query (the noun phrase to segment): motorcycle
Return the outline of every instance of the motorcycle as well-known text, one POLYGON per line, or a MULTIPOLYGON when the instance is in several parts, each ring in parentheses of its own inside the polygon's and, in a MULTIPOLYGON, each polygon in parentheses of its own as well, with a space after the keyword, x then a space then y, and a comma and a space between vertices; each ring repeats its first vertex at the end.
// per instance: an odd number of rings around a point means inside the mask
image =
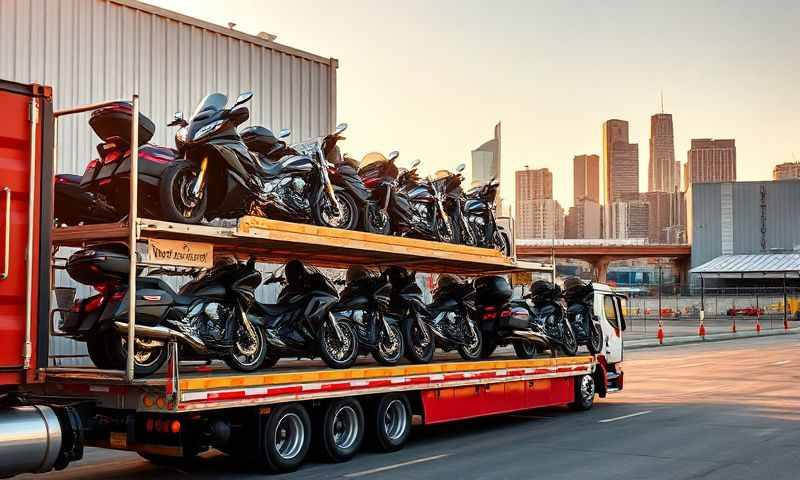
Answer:
POLYGON ((506 256, 511 256, 511 245, 509 236, 503 227, 497 224, 494 211, 494 204, 499 186, 498 182, 493 178, 489 182, 475 187, 466 193, 463 205, 464 218, 469 232, 474 240, 476 246, 488 248, 494 248, 500 251, 506 256))
POLYGON ((356 361, 359 351, 359 341, 354 325, 335 317, 332 312, 339 299, 336 289, 330 281, 315 268, 308 266, 297 260, 292 260, 283 268, 284 276, 275 272, 263 282, 264 286, 275 282, 284 285, 275 304, 253 303, 247 315, 265 326, 266 338, 270 348, 261 366, 263 368, 273 367, 281 357, 321 357, 330 368, 342 369, 351 367, 356 361))
POLYGON ((428 178, 424 179, 420 178, 416 171, 417 161, 411 169, 400 173, 398 180, 398 186, 401 192, 406 194, 410 203, 411 219, 403 219, 407 224, 408 234, 424 239, 452 243, 454 234, 450 224, 449 218, 444 208, 445 196, 445 185, 441 182, 436 182, 428 178))
POLYGON ((603 346, 603 334, 599 318, 593 312, 594 290, 591 282, 585 283, 577 277, 570 277, 564 280, 564 290, 562 296, 567 306, 566 312, 567 318, 573 329, 578 346, 585 345, 591 354, 601 353, 603 346))
POLYGON ((571 356, 576 355, 578 347, 575 334, 569 321, 564 307, 560 301, 561 291, 560 287, 554 283, 543 280, 537 280, 531 286, 530 292, 521 299, 511 303, 516 306, 527 310, 533 323, 541 329, 547 336, 551 344, 549 348, 555 355, 555 346, 559 347, 564 354, 571 356), (533 305, 527 302, 528 298, 532 301, 533 305))
POLYGON ((447 216, 448 225, 452 233, 452 243, 477 246, 473 233, 467 222, 464 213, 464 206, 466 199, 461 185, 463 178, 462 173, 466 166, 462 163, 457 166, 455 173, 445 170, 441 170, 436 173, 434 181, 436 187, 443 192, 443 209, 447 216))
POLYGON ((393 266, 384 271, 384 275, 388 278, 392 288, 388 315, 394 318, 401 326, 405 343, 406 358, 415 363, 428 363, 432 360, 436 346, 435 339, 427 322, 428 314, 423 298, 421 289, 416 281, 416 274, 398 266, 393 266))
POLYGON ((433 302, 427 306, 429 327, 436 337, 437 346, 445 351, 456 349, 464 360, 471 361, 479 359, 482 351, 483 338, 480 330, 473 319, 475 308, 475 291, 471 284, 462 282, 450 275, 441 275, 437 282, 437 287, 433 292, 433 302))
POLYGON ((376 361, 384 365, 396 365, 402 358, 404 351, 404 342, 402 333, 397 322, 386 316, 392 288, 385 275, 375 275, 371 274, 361 267, 352 267, 348 269, 346 285, 340 296, 339 304, 333 309, 337 318, 355 325, 362 351, 371 353, 376 361))
MULTIPOLYGON (((401 173, 394 163, 400 152, 392 151, 387 158, 376 152, 365 155, 360 164, 358 174, 363 180, 364 184, 369 191, 373 202, 371 214, 369 212, 365 223, 371 223, 372 227, 366 227, 385 234, 393 233, 401 235, 409 231, 412 216, 410 203, 407 195, 398 189, 398 178, 401 173)), ((419 164, 419 160, 414 162, 414 168, 419 164)))
MULTIPOLYGON (((136 376, 143 377, 155 373, 167 358, 166 343, 174 338, 178 343, 184 358, 221 358, 233 369, 248 372, 259 368, 268 350, 262 323, 244 316, 247 310, 254 301, 254 292, 261 279, 252 259, 245 263, 230 260, 221 262, 197 276, 176 292, 160 278, 138 277, 136 283, 136 338, 134 366, 136 376)), ((88 354, 97 367, 105 369, 124 369, 126 365, 129 303, 128 272, 128 251, 125 245, 113 244, 95 246, 75 252, 67 261, 66 270, 72 278, 80 283, 93 286, 99 294, 75 302, 55 330, 63 335, 87 342, 88 354)), ((166 274, 166 270, 158 269, 150 274, 166 274)))
POLYGON ((517 356, 524 359, 531 358, 536 354, 537 348, 550 348, 550 341, 547 335, 533 321, 529 309, 511 302, 512 290, 506 279, 500 276, 483 276, 474 281, 474 287, 476 294, 476 306, 475 317, 481 328, 483 339, 481 354, 482 359, 490 357, 498 346, 512 345, 517 356))
MULTIPOLYGON (((127 216, 129 212, 132 107, 129 102, 116 102, 110 105, 94 110, 89 119, 90 126, 102 141, 96 148, 100 157, 89 162, 82 176, 62 174, 55 175, 54 192, 54 220, 56 225, 72 225, 116 222, 127 216)), ((177 150, 148 144, 154 134, 155 124, 140 112, 139 119, 138 174, 139 208, 142 215, 151 218, 162 218, 164 212, 159 200, 162 176, 167 169, 177 161, 177 150)))

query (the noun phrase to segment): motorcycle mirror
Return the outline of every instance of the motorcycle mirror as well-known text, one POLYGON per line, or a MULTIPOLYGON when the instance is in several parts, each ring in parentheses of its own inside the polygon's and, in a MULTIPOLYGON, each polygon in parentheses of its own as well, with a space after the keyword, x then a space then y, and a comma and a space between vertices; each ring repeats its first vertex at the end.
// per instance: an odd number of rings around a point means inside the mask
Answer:
POLYGON ((240 94, 239 95, 236 100, 235 104, 230 108, 232 109, 236 107, 249 101, 253 96, 253 92, 247 91, 249 92, 244 92, 240 94))
POLYGON ((169 126, 178 126, 176 125, 184 126, 186 123, 183 117, 183 113, 180 111, 176 111, 173 115, 173 120, 166 125, 169 126))
POLYGON ((465 169, 465 165, 463 162, 456 167, 456 172, 461 172, 465 169))
POLYGON ((342 133, 346 130, 348 126, 347 123, 341 123, 336 126, 334 133, 334 134, 338 135, 342 133))
POLYGON ((389 153, 388 158, 389 161, 393 161, 400 156, 398 151, 393 151, 389 153))
POLYGON ((290 136, 291 134, 291 130, 286 128, 284 128, 278 132, 277 138, 282 139, 290 136))
POLYGON ((410 168, 415 168, 422 162, 418 159, 417 159, 412 163, 412 167, 410 168))
POLYGON ((173 120, 177 120, 176 121, 184 119, 183 118, 183 112, 181 111, 176 111, 173 116, 173 120))

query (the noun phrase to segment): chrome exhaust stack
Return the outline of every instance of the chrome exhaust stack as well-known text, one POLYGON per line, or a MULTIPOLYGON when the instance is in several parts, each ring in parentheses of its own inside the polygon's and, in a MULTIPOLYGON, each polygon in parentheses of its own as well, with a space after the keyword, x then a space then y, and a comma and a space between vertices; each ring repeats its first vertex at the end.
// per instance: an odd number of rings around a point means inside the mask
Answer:
POLYGON ((511 332, 512 336, 526 340, 535 344, 539 346, 545 347, 549 347, 551 343, 547 337, 542 334, 536 333, 531 330, 512 330, 511 332))
MULTIPOLYGON (((159 326, 153 327, 149 326, 135 325, 135 333, 137 337, 140 337, 168 342, 173 340, 187 344, 194 350, 199 353, 207 353, 208 349, 203 342, 190 336, 174 330, 159 326)), ((115 321, 115 328, 119 334, 127 334, 128 330, 128 323, 115 321)))

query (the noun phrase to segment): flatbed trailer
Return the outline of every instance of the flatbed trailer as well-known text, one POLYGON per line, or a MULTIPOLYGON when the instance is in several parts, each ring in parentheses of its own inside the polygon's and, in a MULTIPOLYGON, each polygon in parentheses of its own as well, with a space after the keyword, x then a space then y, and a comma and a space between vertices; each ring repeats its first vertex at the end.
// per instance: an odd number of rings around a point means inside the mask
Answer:
MULTIPOLYGON (((401 265, 416 271, 470 275, 504 274, 522 271, 550 272, 550 266, 507 258, 495 250, 324 228, 252 217, 210 225, 188 225, 138 218, 134 207, 126 222, 52 229, 52 175, 57 166, 54 142, 56 117, 97 108, 98 104, 53 113, 49 88, 0 82, 0 107, 7 113, 1 120, 0 152, 17 163, 0 164, 0 179, 6 177, 4 262, 0 276, 0 303, 7 315, 0 316, 0 330, 6 332, 0 352, 0 477, 63 468, 82 457, 84 446, 132 450, 156 463, 186 462, 209 447, 255 460, 256 464, 275 472, 297 468, 313 446, 333 462, 350 459, 364 443, 387 452, 403 447, 413 424, 427 425, 567 403, 577 409, 592 408, 595 396, 622 389, 622 310, 616 295, 608 288, 596 290, 595 312, 602 318, 606 347, 602 355, 522 359, 500 356, 481 361, 463 362, 448 354, 438 354, 431 364, 383 367, 362 360, 348 370, 329 370, 317 361, 283 360, 273 369, 247 374, 236 373, 216 365, 191 365, 180 360, 177 342, 169 342, 166 368, 152 377, 135 378, 131 361, 125 371, 100 370, 90 367, 63 368, 51 365, 48 347, 57 311, 50 305, 59 249, 108 242, 125 242, 139 253, 130 257, 132 275, 142 266, 160 266, 162 261, 150 257, 152 242, 165 240, 210 246, 213 255, 253 256, 262 262, 282 262, 295 257, 321 267, 342 268, 355 264, 378 266, 401 265), (13 251, 26 244, 26 256, 13 251)), ((135 316, 129 318, 128 343, 132 351, 135 335, 135 316)), ((132 167, 131 192, 135 200, 136 174, 132 167)), ((131 281, 131 297, 135 303, 135 281, 131 281)))

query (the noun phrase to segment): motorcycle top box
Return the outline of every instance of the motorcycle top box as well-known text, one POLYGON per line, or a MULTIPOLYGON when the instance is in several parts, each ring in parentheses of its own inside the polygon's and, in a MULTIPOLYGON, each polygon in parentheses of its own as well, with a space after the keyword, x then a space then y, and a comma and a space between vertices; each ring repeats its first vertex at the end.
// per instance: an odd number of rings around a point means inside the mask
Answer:
MULTIPOLYGON (((116 137, 129 146, 131 142, 132 118, 133 114, 130 102, 126 102, 120 101, 93 111, 89 120, 90 125, 94 131, 104 142, 108 142, 112 139, 116 137)), ((155 124, 143 114, 139 113, 139 146, 148 143, 153 137, 155 130, 155 124)))
POLYGON ((112 283, 116 284, 126 282, 128 278, 129 266, 129 256, 127 246, 120 244, 103 244, 80 250, 69 257, 66 265, 66 269, 71 278, 82 284, 92 286, 112 283))
POLYGON ((493 305, 507 303, 511 298, 513 293, 510 285, 506 279, 500 276, 485 276, 476 280, 474 284, 478 303, 484 305, 493 305))

